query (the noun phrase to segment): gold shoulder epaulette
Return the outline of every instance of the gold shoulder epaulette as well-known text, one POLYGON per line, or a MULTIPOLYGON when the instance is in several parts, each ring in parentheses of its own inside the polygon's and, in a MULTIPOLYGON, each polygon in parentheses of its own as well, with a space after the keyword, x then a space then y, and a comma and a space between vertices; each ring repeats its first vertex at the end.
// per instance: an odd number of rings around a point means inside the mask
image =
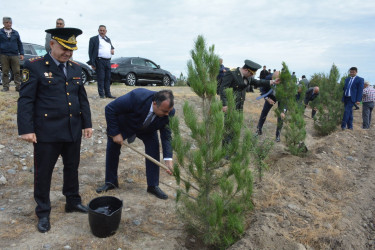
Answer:
POLYGON ((231 68, 230 71, 236 71, 238 69, 236 68, 231 68))
POLYGON ((37 56, 39 57, 34 57, 29 59, 30 62, 33 62, 38 61, 44 58, 44 57, 37 56))
POLYGON ((71 62, 77 65, 81 65, 80 64, 70 59, 69 58, 69 62, 71 62))

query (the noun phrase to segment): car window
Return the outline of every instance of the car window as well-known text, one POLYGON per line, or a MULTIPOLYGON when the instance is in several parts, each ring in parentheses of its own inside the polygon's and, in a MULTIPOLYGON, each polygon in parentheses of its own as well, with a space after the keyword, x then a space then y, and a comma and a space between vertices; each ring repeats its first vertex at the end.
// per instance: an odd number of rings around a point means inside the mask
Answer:
POLYGON ((149 67, 156 69, 158 68, 157 65, 156 65, 150 61, 146 61, 146 66, 149 67))
POLYGON ((32 45, 35 51, 38 56, 45 56, 43 55, 47 54, 47 52, 44 47, 45 46, 36 45, 32 45))
POLYGON ((33 53, 31 45, 23 45, 24 53, 26 55, 33 55, 33 53))
POLYGON ((132 63, 133 65, 146 66, 145 61, 144 59, 138 58, 134 58, 133 60, 132 58, 132 63))

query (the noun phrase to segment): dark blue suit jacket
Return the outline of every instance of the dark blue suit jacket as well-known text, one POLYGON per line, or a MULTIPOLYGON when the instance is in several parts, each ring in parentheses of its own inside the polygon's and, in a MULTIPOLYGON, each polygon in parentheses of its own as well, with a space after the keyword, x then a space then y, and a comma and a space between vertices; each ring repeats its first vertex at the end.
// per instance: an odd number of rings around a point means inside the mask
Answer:
MULTIPOLYGON (((88 65, 92 65, 92 66, 96 67, 96 58, 98 57, 99 43, 99 39, 98 35, 90 38, 89 44, 89 48, 88 52, 89 56, 89 60, 87 63, 88 65)), ((107 37, 106 37, 111 45, 111 49, 115 49, 114 48, 109 38, 107 37)))
MULTIPOLYGON (((353 103, 362 101, 362 96, 364 85, 364 79, 358 76, 356 76, 355 79, 354 79, 350 89, 351 95, 351 100, 353 103)), ((348 87, 351 77, 349 77, 345 79, 345 85, 343 89, 344 91, 343 95, 342 100, 344 103, 345 93, 348 87)))
POLYGON ((124 139, 130 137, 135 134, 142 135, 155 132, 159 129, 162 143, 163 153, 164 158, 172 158, 171 136, 171 132, 168 126, 169 124, 169 117, 174 116, 175 110, 173 109, 169 114, 169 116, 160 117, 156 116, 149 126, 143 130, 142 128, 145 120, 149 112, 152 103, 153 97, 156 92, 141 88, 138 88, 120 97, 108 104, 105 108, 105 113, 107 124, 107 134, 110 136, 115 136, 121 133, 124 139))

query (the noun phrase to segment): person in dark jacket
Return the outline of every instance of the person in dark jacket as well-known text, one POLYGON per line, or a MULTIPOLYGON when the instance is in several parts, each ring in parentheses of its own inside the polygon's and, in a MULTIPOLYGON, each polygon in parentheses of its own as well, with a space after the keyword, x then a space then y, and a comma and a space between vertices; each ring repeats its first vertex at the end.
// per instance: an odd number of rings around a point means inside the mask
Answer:
MULTIPOLYGON (((107 132, 108 136, 106 154, 106 166, 105 183, 96 190, 97 193, 105 192, 119 187, 118 180, 118 168, 120 152, 123 141, 127 139, 128 143, 132 143, 136 137, 142 140, 145 146, 145 153, 158 161, 160 160, 160 155, 158 131, 160 132, 160 137, 162 145, 164 162, 171 171, 173 165, 172 160, 171 133, 169 126, 169 118, 175 114, 174 105, 174 97, 172 91, 168 90, 162 90, 158 92, 148 90, 142 88, 138 88, 118 98, 106 106, 105 113, 107 124, 107 132)), ((146 159, 147 192, 152 194, 161 199, 168 199, 168 197, 159 187, 159 166, 146 159)))
MULTIPOLYGON (((308 89, 305 94, 304 105, 305 103, 305 109, 308 106, 309 102, 313 101, 317 96, 318 98, 319 92, 319 87, 315 86, 308 89)), ((317 111, 317 108, 312 108, 312 116, 311 116, 313 119, 317 111)))
POLYGON ((269 73, 266 68, 266 66, 263 66, 263 69, 260 73, 260 74, 259 78, 262 79, 266 79, 266 78, 269 74, 269 73))
POLYGON ((3 17, 3 21, 4 27, 0 31, 0 60, 2 68, 2 77, 3 89, 0 91, 4 92, 9 91, 10 75, 10 68, 12 71, 14 76, 14 80, 16 87, 16 91, 19 91, 20 85, 20 64, 19 60, 24 60, 24 52, 22 44, 19 33, 16 30, 12 29, 12 19, 9 17, 3 17))
POLYGON ((98 93, 100 98, 106 98, 104 97, 115 99, 113 98, 117 98, 110 93, 111 72, 111 65, 110 61, 113 54, 114 56, 114 48, 109 37, 106 36, 107 31, 105 25, 100 25, 98 31, 99 35, 91 37, 89 43, 89 50, 88 52, 90 60, 87 62, 97 74, 98 93))
POLYGON ((90 108, 85 89, 81 77, 82 70, 78 63, 69 60, 77 48, 75 38, 83 32, 74 28, 47 29, 46 33, 51 33, 52 40, 50 41, 51 53, 41 57, 36 57, 26 61, 22 73, 22 81, 18 103, 17 121, 20 138, 34 144, 34 197, 37 204, 35 211, 39 220, 37 227, 39 231, 43 233, 49 231, 50 227, 49 215, 51 211, 50 192, 52 174, 57 159, 61 154, 64 166, 63 187, 62 193, 66 198, 65 211, 87 213, 87 208, 82 203, 79 193, 78 168, 80 159, 80 150, 82 130, 85 138, 90 138, 92 134, 92 128, 90 108))
MULTIPOLYGON (((277 101, 278 105, 278 108, 281 109, 280 115, 277 120, 276 137, 276 141, 280 143, 281 128, 282 130, 283 122, 284 117, 285 119, 286 108, 282 108, 276 98, 275 92, 275 88, 267 87, 264 87, 260 88, 261 92, 261 96, 257 98, 257 100, 261 99, 263 97, 265 100, 264 104, 258 123, 257 128, 257 132, 256 130, 257 135, 262 135, 262 129, 265 121, 269 112, 277 101)), ((277 70, 274 74, 269 75, 264 79, 269 80, 271 80, 273 76, 278 77, 279 73, 277 70)))

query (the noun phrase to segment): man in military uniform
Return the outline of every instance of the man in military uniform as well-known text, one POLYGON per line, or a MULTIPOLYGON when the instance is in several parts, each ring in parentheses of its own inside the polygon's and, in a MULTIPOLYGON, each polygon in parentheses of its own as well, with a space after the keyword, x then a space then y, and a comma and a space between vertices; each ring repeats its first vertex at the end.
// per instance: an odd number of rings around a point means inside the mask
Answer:
POLYGON ((243 106, 245 99, 246 94, 246 90, 248 87, 252 88, 253 86, 258 87, 268 87, 273 84, 278 84, 281 80, 278 78, 274 80, 256 80, 254 77, 257 70, 261 68, 261 65, 258 64, 249 60, 245 60, 245 65, 241 68, 238 67, 235 71, 227 71, 224 75, 223 80, 221 86, 220 95, 223 105, 223 111, 226 112, 227 110, 227 101, 225 93, 225 88, 233 88, 233 92, 235 96, 236 110, 243 110, 243 106))
POLYGON ((78 171, 82 130, 85 138, 90 138, 92 134, 91 114, 88 100, 81 77, 81 67, 75 62, 69 60, 77 48, 76 38, 83 31, 73 28, 46 29, 46 32, 51 33, 51 52, 43 57, 37 57, 26 61, 22 73, 22 81, 18 103, 18 131, 21 139, 32 142, 34 146, 34 197, 37 204, 35 211, 39 220, 37 227, 40 232, 47 232, 50 228, 49 216, 51 209, 49 192, 51 184, 51 178, 54 166, 59 156, 62 156, 64 166, 63 177, 63 193, 66 197, 65 212, 80 212, 87 213, 87 207, 83 206, 79 192, 78 171))

